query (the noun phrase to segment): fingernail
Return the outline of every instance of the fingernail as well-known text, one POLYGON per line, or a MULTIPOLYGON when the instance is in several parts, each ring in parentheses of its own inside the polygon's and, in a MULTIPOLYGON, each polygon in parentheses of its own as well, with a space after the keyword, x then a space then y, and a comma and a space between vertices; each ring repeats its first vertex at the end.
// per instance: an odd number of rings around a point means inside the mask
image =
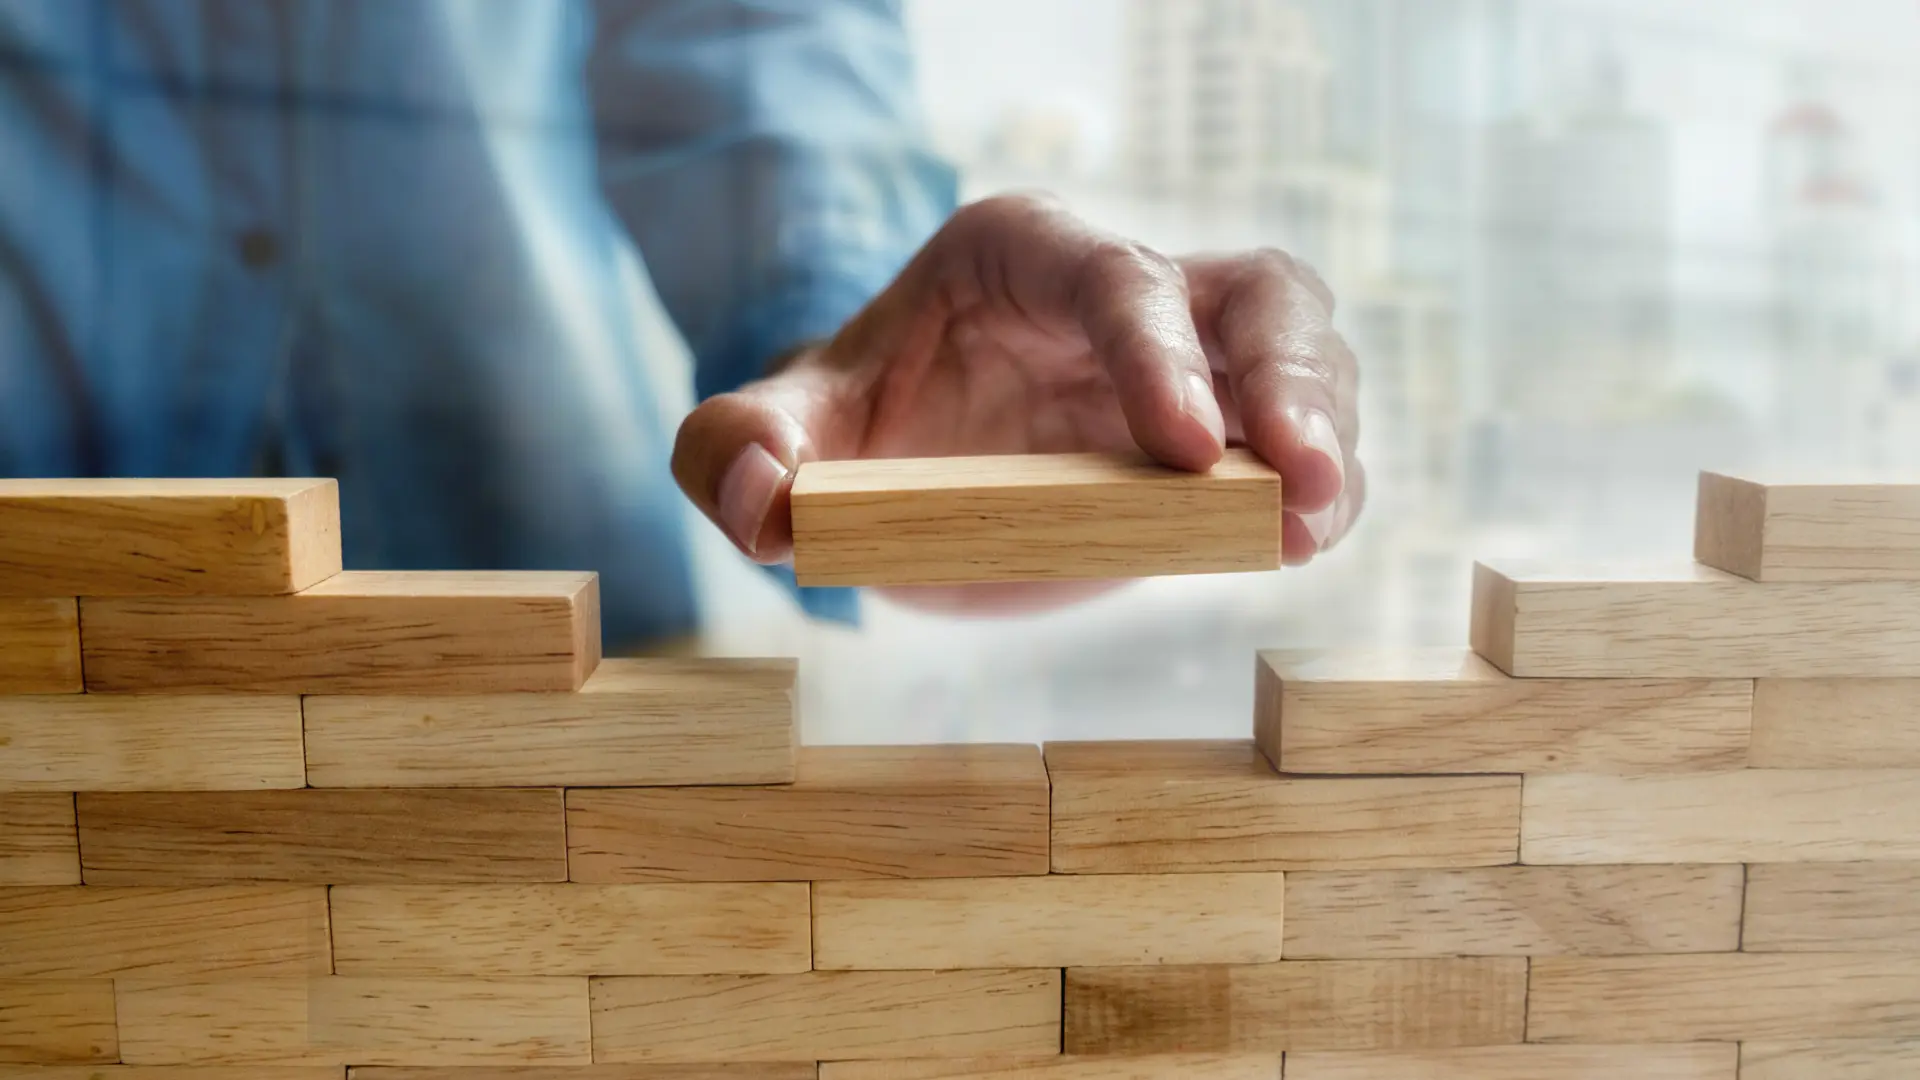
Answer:
POLYGON ((1326 412, 1318 409, 1290 409, 1289 417, 1303 445, 1319 452, 1332 462, 1340 479, 1340 487, 1344 490, 1344 456, 1333 420, 1326 412))
POLYGON ((1315 512, 1300 515, 1301 522, 1306 528, 1313 541, 1316 551, 1326 549, 1329 536, 1333 534, 1339 509, 1337 503, 1315 512))
POLYGON ((762 446, 755 443, 744 448, 727 469, 717 490, 717 504, 720 523, 734 541, 750 555, 755 555, 759 536, 781 485, 787 477, 787 467, 762 446))
POLYGON ((1196 373, 1189 372, 1184 381, 1183 410, 1200 423, 1209 431, 1216 442, 1225 445, 1225 422, 1211 380, 1196 373))

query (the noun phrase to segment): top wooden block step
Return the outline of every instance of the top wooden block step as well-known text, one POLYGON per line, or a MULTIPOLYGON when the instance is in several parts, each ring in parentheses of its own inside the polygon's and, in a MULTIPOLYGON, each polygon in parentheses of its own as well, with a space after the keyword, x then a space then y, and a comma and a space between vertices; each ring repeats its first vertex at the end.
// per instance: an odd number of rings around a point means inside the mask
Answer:
POLYGON ((0 479, 0 596, 79 596, 282 595, 301 591, 338 573, 342 567, 338 489, 333 479, 266 479, 78 480, 0 479))
POLYGON ((1080 454, 813 462, 801 466, 792 489, 795 571, 802 585, 922 585, 1029 580, 1117 579, 1158 575, 1278 570, 1281 560, 1281 483, 1278 474, 1246 450, 1231 450, 1209 473, 1195 474, 1155 465, 1138 456, 1080 454))
POLYGON ((1806 483, 1784 477, 1762 480, 1705 472, 1700 475, 1696 515, 1695 556, 1702 563, 1754 580, 1774 582, 1920 581, 1920 478, 1907 482, 1806 483))

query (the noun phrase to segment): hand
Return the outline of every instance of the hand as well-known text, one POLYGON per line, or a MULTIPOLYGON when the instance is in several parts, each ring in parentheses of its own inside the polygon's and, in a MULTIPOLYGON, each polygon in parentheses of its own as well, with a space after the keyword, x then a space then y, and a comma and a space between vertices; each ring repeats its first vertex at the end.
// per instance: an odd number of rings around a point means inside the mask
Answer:
MULTIPOLYGON (((1358 364, 1330 322, 1334 298, 1310 267, 1276 250, 1171 259, 1095 229, 1050 200, 1004 195, 964 207, 920 251, 892 284, 828 343, 804 351, 764 379, 702 403, 681 425, 673 469, 685 493, 749 556, 769 564, 791 556, 790 485, 797 466, 812 459, 1143 450, 1168 466, 1203 471, 1218 460, 1227 441, 1242 442, 1283 474, 1283 557, 1297 565, 1339 541, 1365 500, 1364 472, 1356 457, 1358 364)), ((963 591, 999 603, 1059 594, 1059 589, 983 587, 963 591)))

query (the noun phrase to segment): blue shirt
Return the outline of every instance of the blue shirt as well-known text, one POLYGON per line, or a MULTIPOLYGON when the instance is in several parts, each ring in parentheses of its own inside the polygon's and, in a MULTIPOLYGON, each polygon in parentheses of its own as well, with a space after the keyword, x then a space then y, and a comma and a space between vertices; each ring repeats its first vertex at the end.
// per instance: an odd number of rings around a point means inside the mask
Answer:
MULTIPOLYGON (((673 426, 643 353, 656 296, 690 350, 698 397, 739 386, 782 350, 833 331, 884 284, 953 207, 954 178, 923 141, 898 3, 859 0, 0 0, 0 476, 328 475, 340 478, 347 564, 358 568, 572 568, 600 570, 609 642, 683 633, 697 626, 684 505, 667 469, 673 426)), ((848 593, 806 591, 815 611, 845 610, 848 593)))

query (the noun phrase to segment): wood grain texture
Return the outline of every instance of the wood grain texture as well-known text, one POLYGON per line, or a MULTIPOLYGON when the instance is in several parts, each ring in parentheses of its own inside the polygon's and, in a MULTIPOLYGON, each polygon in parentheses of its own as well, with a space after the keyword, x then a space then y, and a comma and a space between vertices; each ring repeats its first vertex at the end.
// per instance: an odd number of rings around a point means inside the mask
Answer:
POLYGON ((348 1069, 336 1065, 213 1065, 11 1065, 0 1065, 0 1080, 348 1080, 348 1069))
POLYGON ((810 970, 809 895, 804 883, 748 883, 609 885, 560 884, 340 886, 331 889, 335 970, 342 975, 627 975, 796 972, 810 970))
POLYGON ((1920 768, 1920 679, 1762 679, 1755 682, 1753 737, 1749 765, 1759 768, 1920 768))
POLYGON ((1648 565, 1512 563, 1494 567, 1476 564, 1471 639, 1474 649, 1509 674, 1523 677, 1648 678, 1865 677, 1920 675, 1920 582, 1818 583, 1758 583, 1693 563, 1648 565))
POLYGON ((0 695, 73 694, 83 690, 81 643, 76 600, 69 598, 0 599, 0 695))
POLYGON ((330 969, 326 889, 316 886, 222 886, 175 888, 129 888, 94 886, 0 889, 0 978, 241 977, 327 974, 330 969))
POLYGON ((781 783, 793 780, 796 739, 794 701, 797 664, 791 660, 607 658, 576 693, 491 694, 443 696, 310 696, 305 699, 307 781, 317 787, 493 786, 625 786, 781 783))
POLYGON ((1760 864, 1749 867, 1743 947, 1748 952, 1893 952, 1920 953, 1920 863, 1814 863, 1806 864, 1760 864))
POLYGON ((1307 1050, 1415 1049, 1520 1043, 1525 1030, 1527 960, 1516 958, 1377 961, 1297 961, 1245 966, 1074 968, 1066 972, 1064 1050, 1073 1054, 1135 1054, 1180 1052, 1269 1052, 1307 1050))
POLYGON ((794 566, 801 585, 916 585, 995 581, 1128 578, 1158 575, 1276 570, 1281 559, 1281 482, 1278 474, 1249 451, 1234 449, 1208 473, 1194 474, 1150 463, 1144 456, 1082 454, 811 462, 801 465, 792 488, 794 566))
POLYGON ((1527 777, 1522 818, 1522 862, 1536 864, 1614 864, 1716 862, 1822 862, 1920 859, 1920 771, 1884 770, 1745 770, 1726 772, 1653 776, 1548 775, 1527 777))
POLYGON ((1281 1080, 1280 1055, 1169 1054, 1122 1058, 1059 1055, 1018 1059, 992 1058, 968 1059, 915 1059, 884 1061, 824 1062, 820 1068, 820 1080, 1281 1080))
POLYGON ((1057 873, 1142 873, 1493 865, 1516 861, 1520 778, 1515 776, 1365 777, 1281 777, 1250 740, 1116 743, 1049 743, 1044 751, 1053 793, 1052 866, 1057 873))
POLYGON ((84 880, 90 885, 173 885, 276 881, 322 884, 557 881, 565 879, 565 824, 561 792, 553 789, 303 790, 263 792, 133 793, 82 793, 76 798, 84 880))
POLYGON ((81 880, 73 795, 69 794, 43 793, 0 794, 0 887, 79 884, 81 880))
POLYGON ((1920 1036, 1920 969, 1911 956, 1844 954, 1735 954, 1618 958, 1539 958, 1532 961, 1529 996, 1528 1039, 1535 1042, 1610 1043, 1870 1038, 1920 1036))
POLYGON ((1700 1044, 1578 1047, 1529 1045, 1412 1052, 1289 1053, 1286 1064, 1286 1080, 1738 1080, 1739 1049, 1735 1044, 1700 1044))
POLYGON ((1312 872, 1289 875, 1285 956, 1290 959, 1472 956, 1620 955, 1735 951, 1740 945, 1743 873, 1740 865, 1682 866, 1507 867, 1440 870, 1312 872))
POLYGON ((1695 536, 1695 558, 1708 565, 1758 581, 1920 581, 1920 484, 1895 482, 1808 483, 1773 477, 1744 478, 1703 471, 1700 477, 1695 536))
POLYGON ((1794 1042, 1748 1042, 1741 1045, 1741 1080, 1909 1080, 1920 1073, 1920 1038, 1901 1039, 1794 1042))
POLYGON ((1281 959, 1284 885, 1280 874, 1222 874, 1067 876, 947 880, 822 882, 813 886, 814 966, 822 970, 866 970, 989 968, 1019 965, 1055 967, 1150 964, 1256 963, 1281 959))
POLYGON ((167 697, 64 694, 41 696, 0 697, 0 791, 80 791, 250 790, 304 786, 304 766, 300 698, 251 696, 167 697))
POLYGON ((816 747, 800 749, 795 781, 791 786, 568 789, 569 870, 573 881, 592 882, 824 880, 899 877, 980 877, 1047 873, 1048 786, 1035 746, 981 745, 915 747, 816 747))
POLYGON ((0 596, 61 594, 93 596, 278 595, 306 589, 342 570, 338 486, 332 479, 256 479, 0 479, 0 596))
POLYGON ((115 983, 122 1060, 132 1064, 169 1065, 214 1064, 326 1065, 369 1064, 458 1066, 527 1063, 588 1064, 591 1059, 587 980, 562 978, 503 980, 453 979, 371 979, 331 976, 312 979, 236 980, 210 983, 126 980, 115 983))
POLYGON ((113 983, 105 980, 0 980, 0 1064, 77 1064, 114 1062, 119 1057, 113 983))
POLYGON ((66 1066, 0 1066, 0 1080, 347 1080, 347 1069, 336 1066, 138 1066, 120 1065, 66 1066))
POLYGON ((600 1062, 659 1061, 773 1061, 1053 1054, 1059 1051, 1061 1015, 1060 970, 933 972, 817 972, 789 975, 593 979, 594 1058, 600 1062))
POLYGON ((578 690, 600 660, 598 576, 565 572, 343 572, 293 596, 278 597, 85 598, 82 602, 87 687, 90 691, 128 693, 467 694, 578 690))
POLYGON ((490 1067, 398 1067, 392 1064, 349 1069, 348 1080, 817 1080, 819 1068, 810 1061, 787 1063, 754 1062, 744 1065, 733 1063, 708 1063, 704 1065, 494 1065, 490 1067))
POLYGON ((1469 650, 1448 648, 1260 653, 1256 699, 1256 741, 1280 770, 1290 773, 1463 773, 1576 771, 1639 772, 1743 767, 1748 761, 1753 688, 1750 680, 1688 679, 1583 680, 1511 678, 1469 650))

